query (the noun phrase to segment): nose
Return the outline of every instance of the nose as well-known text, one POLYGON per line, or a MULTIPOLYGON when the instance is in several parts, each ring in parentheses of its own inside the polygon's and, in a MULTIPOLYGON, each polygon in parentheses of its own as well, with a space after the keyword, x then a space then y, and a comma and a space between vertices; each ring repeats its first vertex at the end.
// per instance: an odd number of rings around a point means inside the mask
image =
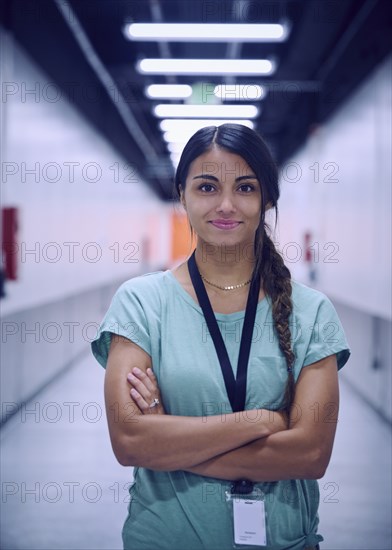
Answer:
POLYGON ((236 210, 234 202, 234 198, 230 193, 226 192, 227 193, 222 193, 216 209, 217 212, 228 213, 234 212, 236 210))

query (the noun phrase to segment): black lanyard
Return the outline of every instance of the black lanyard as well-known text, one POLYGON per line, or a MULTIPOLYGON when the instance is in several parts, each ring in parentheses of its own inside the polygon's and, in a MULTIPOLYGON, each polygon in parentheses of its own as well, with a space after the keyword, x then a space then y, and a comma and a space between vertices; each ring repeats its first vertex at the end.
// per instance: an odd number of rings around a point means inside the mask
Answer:
POLYGON ((260 288, 260 277, 252 278, 246 306, 245 316, 241 338, 237 370, 237 377, 235 378, 224 342, 202 279, 195 260, 195 249, 187 263, 190 275, 199 303, 201 307, 218 356, 226 388, 227 393, 233 412, 238 412, 244 410, 246 397, 247 375, 249 357, 252 337, 260 288))

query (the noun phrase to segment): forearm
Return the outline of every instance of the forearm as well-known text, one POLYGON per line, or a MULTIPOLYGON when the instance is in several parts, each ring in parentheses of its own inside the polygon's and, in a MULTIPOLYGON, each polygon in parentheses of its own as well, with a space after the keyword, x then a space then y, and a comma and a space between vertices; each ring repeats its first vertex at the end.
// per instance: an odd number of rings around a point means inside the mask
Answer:
POLYGON ((188 469, 187 471, 208 477, 231 480, 240 479, 248 479, 255 482, 264 482, 291 479, 315 479, 323 476, 323 471, 320 467, 320 454, 315 446, 309 442, 305 432, 298 428, 292 428, 269 436, 247 444, 242 447, 212 458, 205 462, 188 469))
POLYGON ((123 465, 141 466, 156 470, 184 470, 249 443, 257 439, 265 437, 279 429, 283 429, 282 417, 267 410, 260 410, 255 421, 249 421, 248 414, 237 413, 213 416, 189 417, 166 415, 145 415, 137 417, 123 439, 123 465))
POLYGON ((324 475, 330 459, 338 419, 339 399, 336 356, 331 355, 303 369, 296 384, 296 395, 292 409, 293 413, 289 428, 226 453, 196 466, 190 471, 203 476, 230 480, 237 479, 246 479, 263 482, 291 479, 318 479, 324 475), (318 411, 324 411, 321 417, 318 411), (317 403, 317 414, 314 410, 317 403))

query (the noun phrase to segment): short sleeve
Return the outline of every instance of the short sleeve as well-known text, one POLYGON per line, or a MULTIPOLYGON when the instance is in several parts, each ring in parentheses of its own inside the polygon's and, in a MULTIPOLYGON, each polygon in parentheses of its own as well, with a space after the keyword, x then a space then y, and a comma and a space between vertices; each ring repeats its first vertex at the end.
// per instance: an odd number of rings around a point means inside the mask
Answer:
POLYGON ((346 338, 343 327, 334 306, 327 296, 323 295, 318 307, 314 321, 311 327, 311 334, 304 361, 303 366, 309 365, 330 355, 337 354, 337 365, 339 370, 345 365, 349 358, 351 353, 346 338))
POLYGON ((124 282, 119 288, 113 297, 110 305, 101 323, 96 337, 91 343, 91 349, 94 356, 101 365, 106 368, 111 339, 111 333, 123 336, 134 342, 139 346, 147 353, 151 356, 151 341, 146 314, 137 291, 130 286, 128 282, 124 282))

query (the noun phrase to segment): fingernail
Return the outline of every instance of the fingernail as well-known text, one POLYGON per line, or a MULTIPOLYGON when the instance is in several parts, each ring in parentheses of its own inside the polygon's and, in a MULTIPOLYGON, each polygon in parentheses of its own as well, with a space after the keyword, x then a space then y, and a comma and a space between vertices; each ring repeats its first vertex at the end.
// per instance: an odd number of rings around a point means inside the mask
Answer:
POLYGON ((138 368, 136 367, 132 369, 132 373, 133 372, 136 374, 140 374, 141 372, 142 371, 138 368))
POLYGON ((134 378, 132 374, 130 372, 127 376, 128 381, 129 380, 133 380, 134 378))

